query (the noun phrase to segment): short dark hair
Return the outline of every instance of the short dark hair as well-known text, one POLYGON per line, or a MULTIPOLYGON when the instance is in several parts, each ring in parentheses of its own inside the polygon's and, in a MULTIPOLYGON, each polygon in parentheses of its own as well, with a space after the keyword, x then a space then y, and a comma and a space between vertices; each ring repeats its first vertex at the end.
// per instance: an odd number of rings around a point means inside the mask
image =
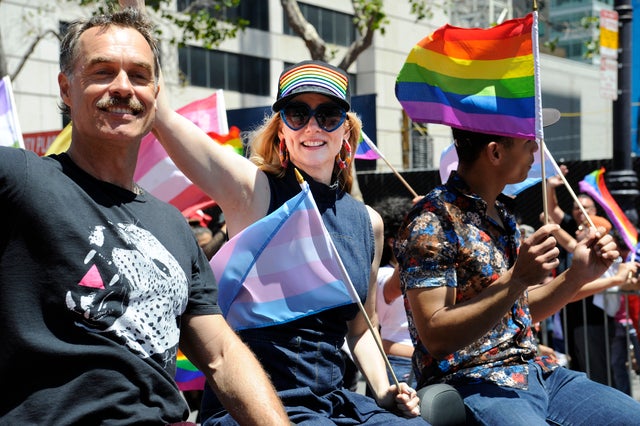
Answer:
POLYGON ((413 204, 412 199, 408 197, 393 196, 389 196, 380 200, 371 207, 380 214, 384 224, 384 235, 385 241, 383 247, 383 252, 380 264, 382 266, 388 264, 392 256, 391 248, 387 245, 386 240, 389 238, 396 238, 399 229, 403 222, 405 216, 411 208, 413 204))
MULTIPOLYGON (((127 8, 110 14, 102 14, 93 16, 86 20, 76 20, 70 23, 60 45, 59 59, 60 71, 71 79, 74 66, 78 58, 78 45, 81 35, 86 31, 94 27, 100 27, 104 30, 112 26, 117 26, 125 28, 132 28, 138 31, 145 39, 148 43, 153 53, 155 69, 154 75, 157 84, 160 72, 159 49, 158 42, 153 33, 154 26, 144 13, 134 8, 127 8)), ((63 113, 69 115, 70 111, 69 106, 61 102, 59 107, 63 113)))
POLYGON ((509 146, 513 141, 513 139, 505 136, 488 134, 470 131, 452 127, 454 142, 459 161, 459 163, 468 164, 473 164, 479 157, 481 152, 490 142, 494 141, 509 146))

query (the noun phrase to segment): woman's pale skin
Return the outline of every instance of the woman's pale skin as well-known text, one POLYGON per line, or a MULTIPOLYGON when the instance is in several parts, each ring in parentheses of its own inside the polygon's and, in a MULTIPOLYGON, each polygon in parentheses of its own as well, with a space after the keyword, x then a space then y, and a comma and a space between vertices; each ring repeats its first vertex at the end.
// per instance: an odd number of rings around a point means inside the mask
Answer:
MULTIPOLYGON (((169 107, 168 100, 161 89, 159 97, 154 132, 177 166, 197 185, 218 203, 224 213, 229 236, 234 236, 248 226, 267 215, 270 202, 270 190, 266 174, 245 157, 236 154, 213 142, 208 135, 169 107)), ((419 400, 414 390, 401 382, 399 393, 395 384, 390 386, 386 373, 386 366, 374 340, 379 339, 368 326, 365 318, 361 312, 348 325, 347 342, 356 363, 374 392, 377 401, 380 406, 397 411, 405 417, 419 416, 419 400)), ((344 141, 349 139, 349 128, 345 125, 330 133, 320 128, 314 117, 304 127, 296 131, 281 123, 278 133, 279 139, 285 141, 291 162, 318 182, 330 185, 336 157, 344 141)), ((372 265, 367 299, 364 306, 374 325, 376 322, 375 313, 376 277, 382 251, 383 237, 383 223, 378 213, 367 206, 375 236, 375 255, 372 265)), ((320 94, 308 93, 294 97, 296 102, 303 102, 314 108, 323 103, 331 102, 330 98, 320 94)))

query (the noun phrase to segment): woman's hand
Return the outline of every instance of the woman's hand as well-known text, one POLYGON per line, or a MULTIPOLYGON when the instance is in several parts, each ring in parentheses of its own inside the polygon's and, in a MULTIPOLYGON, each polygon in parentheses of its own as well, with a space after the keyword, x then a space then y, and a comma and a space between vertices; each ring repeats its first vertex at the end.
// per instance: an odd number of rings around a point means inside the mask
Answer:
POLYGON ((387 393, 382 400, 377 401, 380 406, 407 418, 412 418, 420 416, 420 401, 415 390, 410 387, 405 383, 400 383, 400 392, 395 384, 390 386, 387 393))

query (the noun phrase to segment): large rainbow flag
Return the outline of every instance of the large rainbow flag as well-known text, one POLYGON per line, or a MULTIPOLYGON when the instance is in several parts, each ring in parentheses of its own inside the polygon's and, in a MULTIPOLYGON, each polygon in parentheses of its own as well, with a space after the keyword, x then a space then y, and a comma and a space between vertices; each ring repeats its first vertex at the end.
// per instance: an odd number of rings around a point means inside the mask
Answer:
POLYGON ((636 227, 628 218, 610 193, 606 185, 604 177, 605 167, 601 168, 592 172, 584 177, 579 183, 580 191, 587 193, 600 205, 618 231, 631 252, 634 253, 638 244, 638 233, 636 227))
POLYGON ((396 85, 396 96, 411 119, 417 122, 438 123, 477 132, 515 137, 541 138, 541 110, 538 79, 537 13, 533 12, 525 17, 510 20, 489 29, 455 27, 448 24, 438 29, 420 41, 411 51, 397 78, 396 85))

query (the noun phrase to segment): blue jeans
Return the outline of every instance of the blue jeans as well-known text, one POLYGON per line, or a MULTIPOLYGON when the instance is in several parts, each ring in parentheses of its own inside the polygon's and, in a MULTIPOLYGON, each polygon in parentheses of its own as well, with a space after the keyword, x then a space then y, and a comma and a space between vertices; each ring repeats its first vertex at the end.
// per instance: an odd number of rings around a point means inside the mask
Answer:
MULTIPOLYGON (((401 357, 400 356, 388 355, 387 357, 393 369, 395 375, 399 382, 405 382, 410 386, 415 389, 416 385, 415 375, 413 373, 412 362, 411 358, 401 357)), ((394 382, 391 374, 387 371, 390 383, 393 384, 394 382)))
POLYGON ((531 364, 528 390, 503 387, 490 383, 481 383, 456 386, 463 398, 468 412, 467 420, 469 424, 487 425, 588 425, 630 425, 640 425, 640 403, 623 393, 611 387, 589 380, 584 373, 578 372, 560 367, 549 373, 543 373, 538 364, 531 364))

